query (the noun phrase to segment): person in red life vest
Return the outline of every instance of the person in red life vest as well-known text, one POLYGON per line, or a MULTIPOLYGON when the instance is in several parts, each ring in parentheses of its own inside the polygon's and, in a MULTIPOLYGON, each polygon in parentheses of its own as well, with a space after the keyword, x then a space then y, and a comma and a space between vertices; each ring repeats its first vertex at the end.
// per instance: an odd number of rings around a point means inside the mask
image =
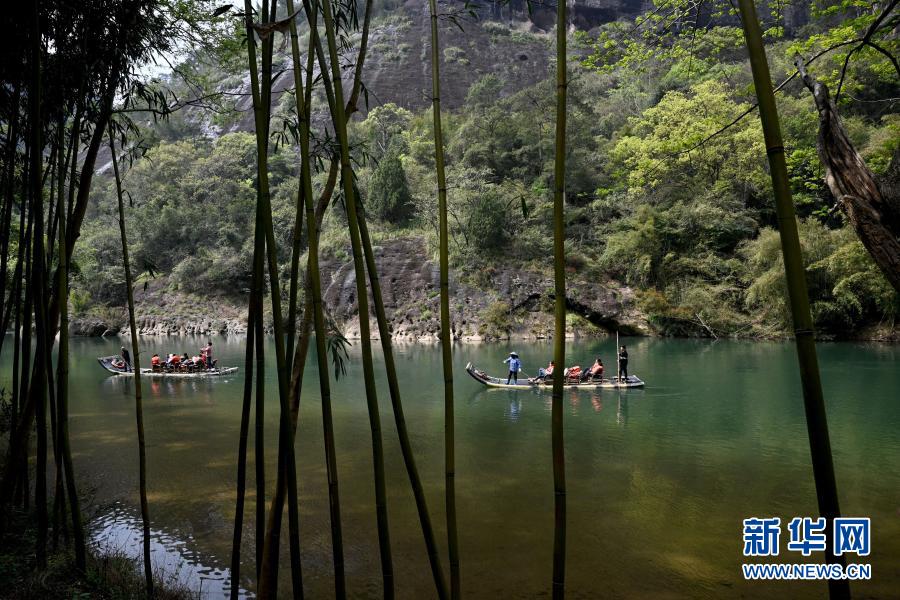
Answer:
POLYGON ((154 371, 156 371, 160 369, 161 363, 160 358, 158 354, 153 354, 152 358, 151 359, 151 366, 154 371))
POLYGON ((579 364, 565 369, 564 374, 565 380, 568 382, 579 382, 581 377, 582 370, 579 364))
POLYGON ((205 356, 206 364, 206 369, 212 369, 214 365, 212 354, 213 350, 212 349, 212 342, 208 340, 207 345, 203 350, 201 355, 205 356))

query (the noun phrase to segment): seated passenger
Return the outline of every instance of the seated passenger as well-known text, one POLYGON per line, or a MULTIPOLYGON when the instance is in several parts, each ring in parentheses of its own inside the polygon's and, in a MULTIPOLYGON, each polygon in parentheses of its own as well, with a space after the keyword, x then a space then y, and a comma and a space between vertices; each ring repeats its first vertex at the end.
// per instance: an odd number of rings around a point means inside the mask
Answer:
POLYGON ((564 370, 564 375, 567 382, 576 382, 580 381, 582 370, 580 365, 575 365, 564 370))
POLYGON ((601 358, 597 357, 596 361, 591 367, 591 368, 582 373, 581 377, 581 381, 593 380, 597 380, 602 379, 604 371, 604 367, 601 358))
POLYGON ((153 355, 151 359, 151 366, 153 371, 159 371, 161 367, 161 362, 160 358, 158 354, 153 354, 153 355))
POLYGON ((548 379, 552 379, 552 375, 554 370, 554 362, 550 361, 546 369, 541 367, 538 371, 538 376, 531 381, 535 382, 540 382, 544 381, 548 379))

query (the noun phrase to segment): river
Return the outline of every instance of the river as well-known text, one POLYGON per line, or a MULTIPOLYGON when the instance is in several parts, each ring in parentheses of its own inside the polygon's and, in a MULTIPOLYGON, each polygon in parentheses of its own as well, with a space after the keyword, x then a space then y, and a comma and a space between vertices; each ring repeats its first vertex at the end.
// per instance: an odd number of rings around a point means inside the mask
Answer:
MULTIPOLYGON (((648 339, 628 339, 631 372, 647 382, 645 390, 568 391, 564 397, 568 510, 568 597, 821 597, 827 592, 824 582, 746 582, 742 575, 742 518, 778 515, 784 524, 794 516, 816 516, 817 510, 795 355, 790 343, 648 339)), ((507 351, 517 350, 529 374, 547 362, 553 350, 548 343, 518 342, 508 345, 458 345, 454 348, 458 523, 464 596, 480 598, 530 598, 546 595, 550 586, 553 518, 549 392, 487 390, 465 375, 467 361, 500 375, 507 351)), ((148 484, 156 563, 165 573, 211 598, 223 596, 228 588, 243 372, 243 339, 213 339, 219 364, 241 366, 236 376, 185 381, 144 379, 144 405, 148 460, 148 484)), ((896 597, 900 583, 900 346, 825 342, 819 348, 842 513, 872 518, 872 556, 872 581, 852 584, 855 592, 866 597, 896 597)), ((131 551, 136 549, 137 460, 132 379, 107 375, 94 358, 118 352, 120 339, 73 339, 71 373, 71 433, 75 464, 95 518, 94 543, 131 551)), ((332 387, 348 589, 351 597, 378 597, 381 587, 375 519, 370 435, 358 350, 354 345, 346 374, 332 387)), ((333 583, 321 414, 315 360, 309 361, 303 393, 297 444, 303 577, 308 597, 328 597, 333 583)), ((401 345, 395 349, 407 421, 447 568, 443 503, 443 397, 439 346, 401 345)), ((385 448, 390 520, 398 598, 420 598, 433 596, 428 562, 399 448, 379 353, 376 357, 385 448)), ((267 372, 266 437, 268 483, 274 482, 278 408, 274 369, 267 372)), ((254 493, 252 433, 242 583, 252 594, 254 493)), ((568 363, 589 364, 597 353, 614 366, 614 340, 570 342, 568 363)), ((196 352, 205 338, 142 338, 145 365, 153 352, 196 352)), ((786 526, 778 562, 823 562, 820 554, 809 559, 785 550, 786 526)), ((10 352, 3 352, 4 375, 9 373, 10 352)), ((289 592, 289 579, 282 577, 281 592, 289 592)), ((266 355, 275 358, 271 339, 266 355)))

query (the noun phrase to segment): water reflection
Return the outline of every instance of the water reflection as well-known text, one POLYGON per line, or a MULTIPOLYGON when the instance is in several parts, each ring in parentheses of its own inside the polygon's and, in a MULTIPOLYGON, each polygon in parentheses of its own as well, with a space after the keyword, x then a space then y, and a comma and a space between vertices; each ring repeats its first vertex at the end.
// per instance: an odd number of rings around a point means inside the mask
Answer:
MULTIPOLYGON (((166 583, 177 589, 188 589, 202 599, 229 598, 231 582, 230 569, 206 565, 213 557, 206 557, 192 548, 193 536, 189 535, 184 539, 160 529, 151 528, 150 554, 154 572, 166 583)), ((121 504, 117 503, 94 524, 91 542, 101 554, 123 554, 135 560, 142 561, 142 521, 121 504)), ((253 593, 241 588, 238 595, 242 598, 254 598, 253 593)))
POLYGON ((618 398, 617 404, 617 408, 616 419, 617 424, 623 427, 627 425, 628 417, 628 400, 624 395, 620 394, 618 398))
MULTIPOLYGON (((217 386, 227 385, 232 378, 179 378, 145 377, 141 379, 141 384, 143 398, 157 400, 168 399, 179 401, 185 398, 193 398, 196 405, 198 399, 200 404, 214 405, 217 386)), ((134 377, 113 375, 106 378, 102 383, 102 387, 111 394, 130 397, 134 398, 134 377)))

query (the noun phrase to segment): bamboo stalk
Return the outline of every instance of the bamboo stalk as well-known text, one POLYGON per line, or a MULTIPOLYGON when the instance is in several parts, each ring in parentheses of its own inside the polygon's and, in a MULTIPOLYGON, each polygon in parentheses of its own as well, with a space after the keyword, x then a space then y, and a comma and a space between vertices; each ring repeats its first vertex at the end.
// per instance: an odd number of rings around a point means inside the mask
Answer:
MULTIPOLYGON (((291 48, 295 89, 295 103, 299 124, 299 139, 301 151, 298 191, 298 211, 302 200, 306 215, 308 247, 307 282, 307 299, 302 328, 303 337, 294 357, 293 374, 290 390, 292 417, 291 436, 296 430, 303 371, 308 350, 308 331, 315 320, 316 348, 319 365, 327 365, 326 338, 318 261, 318 230, 322 215, 313 210, 309 119, 310 115, 313 58, 317 34, 315 12, 310 17, 310 43, 307 61, 307 80, 305 89, 300 69, 301 65, 296 20, 292 19, 290 23, 291 48)), ((323 422, 335 575, 335 587, 339 597, 344 593, 343 550, 339 498, 328 372, 326 367, 319 369, 320 393, 323 410, 323 422)), ((266 536, 263 560, 266 592, 274 595, 277 583, 280 518, 285 495, 283 471, 279 470, 266 536)), ((295 227, 295 245, 292 259, 299 259, 300 228, 295 227)), ((292 298, 296 293, 295 278, 298 270, 292 265, 292 298)), ((292 15, 295 11, 292 0, 287 1, 287 12, 292 15)), ((299 214, 295 219, 298 225, 303 222, 299 214)))
POLYGON ((356 287, 365 388, 372 439, 377 521, 383 585, 383 593, 386 598, 392 598, 394 594, 393 570, 389 532, 382 441, 370 337, 368 295, 365 283, 365 274, 357 213, 357 201, 355 195, 347 129, 347 124, 334 22, 330 2, 322 2, 322 7, 334 93, 333 116, 335 131, 340 145, 341 173, 356 279, 356 287))
POLYGON ((455 494, 455 423, 449 304, 449 260, 447 206, 447 193, 444 158, 440 97, 440 67, 438 14, 435 0, 429 0, 431 28, 431 54, 432 102, 436 171, 438 187, 439 234, 440 306, 442 365, 444 385, 445 425, 445 495, 450 573, 450 594, 453 599, 460 598, 460 571, 455 494))
MULTIPOLYGON (((65 164, 60 151, 60 171, 59 192, 57 196, 58 242, 57 294, 60 313, 59 345, 57 362, 58 368, 57 382, 58 444, 62 457, 63 472, 71 516, 76 568, 83 573, 86 569, 86 548, 78 494, 75 481, 68 425, 69 328, 68 311, 68 257, 66 251, 66 215, 64 194, 65 164)), ((63 119, 60 119, 61 131, 63 119)), ((63 136, 61 132, 60 139, 62 143, 63 136)))
MULTIPOLYGON (((325 326, 325 313, 322 303, 322 282, 319 267, 319 233, 321 225, 321 216, 313 209, 312 194, 312 179, 302 174, 303 168, 309 169, 309 158, 301 162, 301 177, 304 187, 304 200, 306 211, 306 235, 309 245, 307 252, 307 271, 312 299, 313 322, 316 338, 316 354, 319 376, 319 393, 322 405, 322 426, 325 448, 325 468, 328 481, 328 506, 331 523, 331 544, 334 567, 335 597, 344 598, 347 594, 344 570, 344 553, 343 530, 341 518, 340 488, 338 484, 337 455, 334 438, 334 417, 331 404, 331 384, 328 374, 328 353, 325 344, 328 333, 325 326)), ((304 7, 310 27, 310 55, 322 48, 318 33, 317 22, 318 0, 304 0, 304 7)), ((312 87, 307 79, 304 113, 308 128, 312 87)), ((301 135, 300 141, 301 157, 305 154, 309 156, 309 137, 301 135)), ((325 89, 329 93, 327 71, 323 62, 321 68, 325 89)), ((312 62, 307 62, 308 75, 312 74, 312 62)), ((288 0, 288 10, 292 11, 293 1, 288 0)), ((292 24, 292 37, 296 32, 296 24, 292 24)))
POLYGON ((552 589, 554 599, 562 599, 565 593, 566 539, 566 497, 563 408, 563 391, 565 360, 566 302, 565 259, 565 216, 566 140, 567 64, 567 20, 566 1, 557 3, 557 58, 555 166, 554 173, 554 306, 555 322, 554 345, 554 361, 557 366, 553 376, 551 420, 554 491, 554 533, 552 589))
MULTIPOLYGON (((271 297, 280 407, 279 432, 279 469, 286 468, 287 476, 289 535, 291 554, 293 591, 295 596, 303 596, 299 546, 299 520, 297 508, 297 488, 294 437, 291 431, 290 405, 288 400, 289 386, 280 293, 276 249, 270 199, 267 163, 269 121, 271 98, 271 67, 274 36, 270 36, 263 42, 261 83, 256 73, 255 38, 249 19, 252 12, 249 0, 244 0, 247 14, 248 56, 253 90, 254 112, 257 140, 257 198, 258 202, 257 225, 262 227, 264 235, 271 297)), ((273 0, 269 9, 264 0, 262 18, 264 22, 274 21, 276 4, 273 0)), ((265 570, 261 570, 259 597, 269 597, 267 584, 274 584, 265 577, 265 570)), ((264 542, 265 534, 257 543, 264 542)))
MULTIPOLYGON (((753 0, 738 0, 745 40, 748 51, 757 96, 773 186, 790 305, 801 379, 813 470, 820 514, 830 523, 840 515, 839 503, 814 337, 814 333, 802 255, 784 152, 780 122, 760 27, 753 0)), ((829 590, 831 598, 850 598, 849 583, 844 580, 828 579, 829 590)), ((833 564, 844 564, 843 556, 834 556, 832 528, 826 527, 828 549, 826 561, 833 564)))
MULTIPOLYGON (((246 477, 250 413, 253 389, 253 370, 254 340, 256 312, 256 295, 251 293, 249 302, 247 322, 247 338, 245 350, 243 400, 242 404, 238 454, 238 467, 236 487, 236 495, 235 518, 233 532, 231 566, 231 582, 230 597, 234 600, 239 598, 240 588, 241 550, 246 489, 246 477)), ((251 289, 257 288, 255 269, 251 289)))
POLYGON ((0 229, 5 234, 0 237, 0 317, 0 334, 0 352, 2 352, 3 343, 10 318, 10 310, 13 304, 12 289, 7 300, 6 290, 8 270, 8 256, 12 211, 14 199, 15 168, 17 153, 19 118, 19 109, 20 85, 16 84, 12 102, 13 112, 8 122, 5 156, 6 167, 3 171, 4 194, 3 213, 0 229))
POLYGON ((149 506, 147 496, 147 478, 146 447, 143 415, 139 345, 136 325, 132 276, 131 272, 125 223, 123 195, 115 148, 113 131, 111 121, 108 130, 109 143, 117 195, 119 224, 127 296, 132 353, 132 368, 134 373, 136 426, 138 439, 139 471, 139 489, 142 524, 143 565, 146 590, 148 597, 152 597, 154 593, 150 547, 150 525, 149 506))
MULTIPOLYGON (((45 360, 47 355, 46 346, 43 295, 44 255, 43 222, 43 187, 42 178, 43 154, 41 102, 42 103, 40 1, 36 0, 32 6, 32 28, 29 44, 31 63, 31 85, 28 92, 29 110, 29 144, 30 148, 29 189, 34 219, 34 235, 32 242, 33 277, 29 283, 35 289, 35 321, 36 329, 35 382, 37 396, 36 419, 37 454, 35 484, 35 504, 37 515, 36 559, 38 568, 46 568, 47 507, 46 470, 47 453, 46 426, 46 379, 45 360)), ((30 337, 29 330, 25 336, 30 337)))
POLYGON ((390 396, 402 454, 414 497, 438 598, 445 599, 449 595, 445 578, 441 565, 434 532, 421 479, 418 472, 404 416, 391 340, 390 326, 386 316, 371 240, 368 231, 364 211, 360 211, 358 216, 361 236, 372 295, 374 300, 377 321, 384 358, 390 396))

